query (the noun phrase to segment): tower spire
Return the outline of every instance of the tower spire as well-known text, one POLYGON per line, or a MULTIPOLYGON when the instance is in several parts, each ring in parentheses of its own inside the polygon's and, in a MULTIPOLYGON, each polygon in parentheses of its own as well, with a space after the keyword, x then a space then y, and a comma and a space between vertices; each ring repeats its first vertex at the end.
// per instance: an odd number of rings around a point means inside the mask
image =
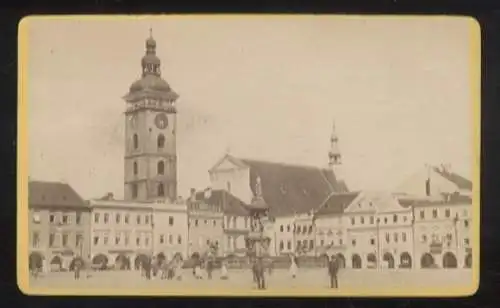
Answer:
POLYGON ((341 165, 341 155, 340 150, 338 144, 338 138, 337 133, 335 127, 335 123, 333 120, 332 130, 330 140, 330 149, 328 154, 329 158, 329 167, 333 167, 337 165, 341 165))
POLYGON ((149 31, 149 36, 146 40, 145 44, 146 50, 141 62, 143 76, 148 75, 153 75, 160 76, 160 67, 161 63, 160 59, 156 56, 156 42, 153 36, 152 32, 152 28, 150 26, 149 31))

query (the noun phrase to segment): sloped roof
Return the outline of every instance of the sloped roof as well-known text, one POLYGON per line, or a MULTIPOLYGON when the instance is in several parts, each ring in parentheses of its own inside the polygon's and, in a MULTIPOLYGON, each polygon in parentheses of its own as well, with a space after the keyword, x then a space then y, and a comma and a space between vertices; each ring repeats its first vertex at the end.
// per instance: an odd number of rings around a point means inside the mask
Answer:
POLYGON ((87 207, 87 203, 81 197, 71 186, 65 183, 57 182, 33 181, 29 181, 29 193, 28 198, 30 207, 35 206, 65 207, 87 207))
POLYGON ((343 213, 344 209, 347 207, 359 196, 360 192, 349 192, 347 193, 332 193, 324 203, 320 206, 316 212, 316 216, 336 214, 339 214, 343 213))
POLYGON ((338 183, 332 170, 308 166, 295 165, 237 158, 250 168, 250 184, 252 192, 255 194, 256 179, 260 177, 261 181, 263 198, 269 207, 269 214, 273 216, 279 216, 288 215, 294 213, 304 213, 316 208, 333 192, 344 192, 345 186, 338 183))
POLYGON ((472 182, 469 180, 455 173, 443 170, 437 167, 434 167, 433 170, 440 175, 455 184, 460 189, 468 190, 472 190, 472 182))
POLYGON ((398 202, 404 207, 408 207, 413 206, 417 207, 421 206, 440 205, 453 205, 472 204, 472 199, 471 197, 458 194, 452 194, 447 202, 443 199, 434 199, 412 198, 407 198, 403 196, 398 197, 398 202))
POLYGON ((245 207, 247 205, 241 200, 227 191, 225 190, 212 190, 209 198, 205 198, 205 191, 198 192, 194 195, 197 201, 202 201, 208 204, 213 205, 222 205, 223 207, 224 214, 228 215, 239 216, 247 216, 248 212, 245 207))

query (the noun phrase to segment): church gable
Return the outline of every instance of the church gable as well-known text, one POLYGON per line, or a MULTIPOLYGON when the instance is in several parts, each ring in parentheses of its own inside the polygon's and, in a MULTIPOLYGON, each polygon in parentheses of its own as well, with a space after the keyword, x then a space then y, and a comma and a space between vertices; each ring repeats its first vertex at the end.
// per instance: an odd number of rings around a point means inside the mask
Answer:
POLYGON ((368 195, 364 192, 361 192, 345 209, 345 213, 359 213, 374 212, 376 211, 376 207, 370 195, 368 195))
POLYGON ((235 169, 248 168, 245 164, 234 158, 228 155, 226 155, 218 161, 210 170, 210 172, 215 172, 225 170, 231 170, 235 169))

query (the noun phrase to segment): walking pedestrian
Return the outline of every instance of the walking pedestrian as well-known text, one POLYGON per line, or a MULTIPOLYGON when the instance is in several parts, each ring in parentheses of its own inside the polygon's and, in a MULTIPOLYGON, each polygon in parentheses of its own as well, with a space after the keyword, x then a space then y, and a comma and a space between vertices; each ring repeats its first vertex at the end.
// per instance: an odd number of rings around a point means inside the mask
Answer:
POLYGON ((80 278, 80 273, 82 265, 81 259, 77 257, 74 262, 73 268, 74 272, 74 278, 75 280, 79 280, 80 278))

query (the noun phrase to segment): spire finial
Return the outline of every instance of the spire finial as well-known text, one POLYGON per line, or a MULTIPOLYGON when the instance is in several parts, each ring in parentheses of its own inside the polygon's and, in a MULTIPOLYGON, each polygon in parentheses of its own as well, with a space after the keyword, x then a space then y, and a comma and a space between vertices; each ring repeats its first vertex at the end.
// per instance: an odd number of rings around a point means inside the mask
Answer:
POLYGON ((149 33, 151 39, 153 37, 152 32, 152 27, 149 28, 149 33))

